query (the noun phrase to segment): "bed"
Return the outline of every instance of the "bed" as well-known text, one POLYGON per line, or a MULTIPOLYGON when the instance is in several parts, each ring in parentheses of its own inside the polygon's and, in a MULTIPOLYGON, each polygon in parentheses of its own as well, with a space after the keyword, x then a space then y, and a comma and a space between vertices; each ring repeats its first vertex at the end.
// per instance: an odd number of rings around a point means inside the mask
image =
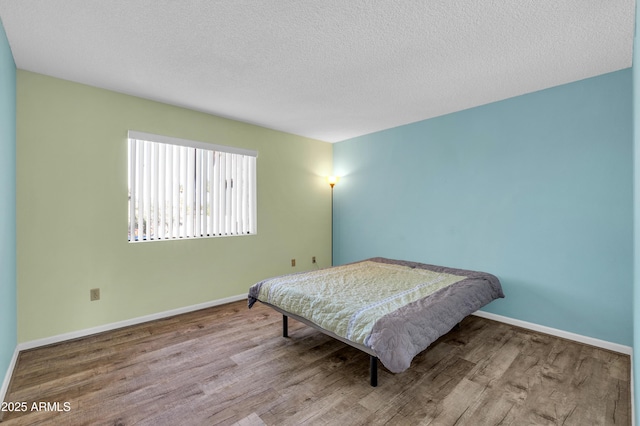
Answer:
POLYGON ((413 358, 441 336, 447 333, 464 318, 495 299, 505 297, 498 277, 487 273, 378 257, 343 265, 307 272, 295 273, 263 280, 250 287, 248 297, 249 309, 258 301, 271 307, 283 314, 283 336, 287 337, 288 317, 294 318, 370 355, 370 382, 376 387, 378 359, 391 373, 399 373, 408 369, 413 358))

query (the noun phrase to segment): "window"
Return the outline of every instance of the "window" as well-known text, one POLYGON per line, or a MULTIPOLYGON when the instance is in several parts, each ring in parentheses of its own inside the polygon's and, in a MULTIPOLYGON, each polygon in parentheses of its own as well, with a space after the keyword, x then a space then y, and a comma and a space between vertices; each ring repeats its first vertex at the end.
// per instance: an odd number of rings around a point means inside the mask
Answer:
POLYGON ((256 234, 256 164, 257 152, 248 150, 137 132, 129 130, 128 137, 129 156, 128 169, 129 203, 129 241, 144 241, 256 234))

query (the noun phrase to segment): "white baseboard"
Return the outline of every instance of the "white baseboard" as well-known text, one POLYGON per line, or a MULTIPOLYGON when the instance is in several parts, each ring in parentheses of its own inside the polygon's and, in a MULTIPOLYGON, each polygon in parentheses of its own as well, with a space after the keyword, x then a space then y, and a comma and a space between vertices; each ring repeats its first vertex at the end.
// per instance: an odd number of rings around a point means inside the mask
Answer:
POLYGON ((117 329, 129 326, 160 319, 211 307, 247 299, 247 294, 243 294, 202 303, 148 315, 134 318, 87 329, 61 334, 45 338, 25 342, 18 344, 16 351, 21 351, 57 343, 117 329))
POLYGON ((497 321, 527 329, 582 343, 616 352, 628 355, 632 355, 633 349, 632 347, 606 341, 553 328, 540 325, 495 314, 482 311, 476 311, 473 315, 497 321))
MULTIPOLYGON (((184 307, 108 324, 88 329, 80 330, 26 342, 18 344, 14 358, 16 358, 19 351, 35 348, 91 335, 124 327, 164 318, 224 304, 239 301, 247 298, 247 294, 243 294, 184 307)), ((477 316, 544 333, 574 341, 610 350, 632 356, 632 347, 614 343, 581 335, 512 318, 479 310, 472 314, 477 316)))
MULTIPOLYGON (((6 395, 17 360, 19 353, 18 347, 16 347, 13 355, 9 365, 6 372, 4 379, 2 383, 2 387, 0 389, 0 404, 3 402, 6 395)), ((0 412, 0 414, 0 420, 2 417, 0 412)))

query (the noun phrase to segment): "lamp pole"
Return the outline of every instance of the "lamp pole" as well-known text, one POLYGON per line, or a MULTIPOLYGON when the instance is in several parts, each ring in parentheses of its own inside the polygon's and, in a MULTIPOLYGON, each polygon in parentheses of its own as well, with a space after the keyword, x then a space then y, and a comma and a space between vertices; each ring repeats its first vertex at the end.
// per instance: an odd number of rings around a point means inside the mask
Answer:
POLYGON ((333 222, 334 218, 333 203, 333 193, 335 184, 337 183, 340 178, 337 176, 328 176, 327 178, 327 182, 328 182, 331 188, 331 266, 333 266, 333 255, 334 251, 333 244, 333 222))
POLYGON ((333 266, 333 254, 334 250, 333 245, 333 220, 334 216, 333 207, 333 194, 335 183, 336 182, 330 182, 331 192, 331 266, 333 266))

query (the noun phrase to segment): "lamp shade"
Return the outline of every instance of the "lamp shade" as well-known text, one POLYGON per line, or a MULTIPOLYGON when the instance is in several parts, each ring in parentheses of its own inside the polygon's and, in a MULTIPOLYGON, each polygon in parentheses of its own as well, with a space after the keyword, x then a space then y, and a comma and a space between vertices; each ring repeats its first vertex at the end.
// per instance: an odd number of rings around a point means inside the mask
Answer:
POLYGON ((340 178, 337 176, 327 176, 327 181, 332 188, 337 182, 338 182, 340 178))

